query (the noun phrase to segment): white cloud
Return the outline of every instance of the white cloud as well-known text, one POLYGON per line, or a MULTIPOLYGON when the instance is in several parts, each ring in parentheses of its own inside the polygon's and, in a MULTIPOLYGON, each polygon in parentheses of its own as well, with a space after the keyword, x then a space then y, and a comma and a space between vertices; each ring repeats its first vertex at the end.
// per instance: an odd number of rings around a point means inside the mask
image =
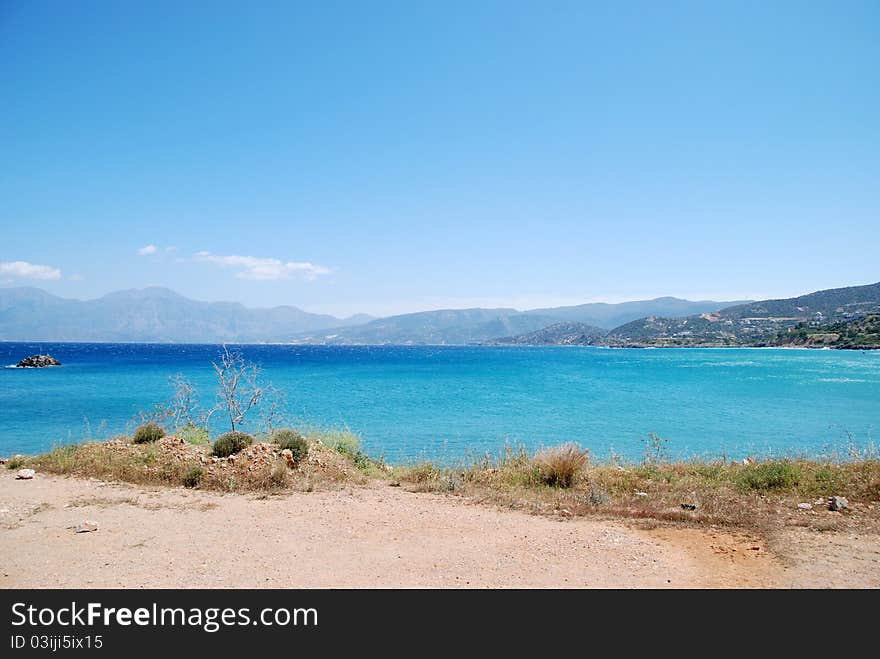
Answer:
POLYGON ((159 250, 154 244, 149 244, 137 250, 137 253, 142 256, 155 254, 159 250))
POLYGON ((0 262, 0 274, 7 275, 18 278, 36 279, 43 280, 56 280, 61 279, 61 270, 50 266, 33 264, 22 261, 15 261, 13 262, 0 262))
POLYGON ((332 269, 307 262, 284 262, 279 259, 248 256, 228 255, 229 256, 216 255, 206 251, 202 251, 195 254, 195 261, 215 264, 225 267, 236 269, 236 277, 241 279, 260 280, 279 280, 299 276, 309 280, 313 280, 322 275, 329 274, 332 269))
POLYGON ((177 247, 175 246, 166 246, 164 249, 165 252, 170 254, 171 253, 176 253, 177 251, 177 247))

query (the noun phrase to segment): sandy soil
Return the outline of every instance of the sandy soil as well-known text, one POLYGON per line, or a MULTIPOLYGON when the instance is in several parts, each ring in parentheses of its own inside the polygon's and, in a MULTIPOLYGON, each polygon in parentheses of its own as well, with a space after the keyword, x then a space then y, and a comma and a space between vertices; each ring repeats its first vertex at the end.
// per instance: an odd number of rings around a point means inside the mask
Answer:
POLYGON ((796 530, 798 555, 777 555, 761 537, 720 531, 662 527, 651 530, 623 522, 594 519, 558 520, 472 504, 454 497, 411 493, 382 484, 330 492, 296 493, 265 498, 107 483, 38 474, 33 481, 15 481, 13 473, 3 472, 0 483, 0 587, 472 587, 721 587, 880 586, 880 548, 876 538, 796 530), (76 534, 72 527, 85 519, 98 521, 99 531, 76 534))

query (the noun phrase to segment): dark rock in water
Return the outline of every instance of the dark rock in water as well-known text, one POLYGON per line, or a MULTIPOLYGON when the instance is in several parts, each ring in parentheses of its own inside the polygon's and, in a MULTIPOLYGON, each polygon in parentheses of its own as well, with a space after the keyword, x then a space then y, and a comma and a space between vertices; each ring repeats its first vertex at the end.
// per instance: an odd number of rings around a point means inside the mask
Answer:
POLYGON ((24 358, 16 365, 21 368, 37 368, 53 366, 59 366, 62 364, 49 355, 35 355, 24 358))

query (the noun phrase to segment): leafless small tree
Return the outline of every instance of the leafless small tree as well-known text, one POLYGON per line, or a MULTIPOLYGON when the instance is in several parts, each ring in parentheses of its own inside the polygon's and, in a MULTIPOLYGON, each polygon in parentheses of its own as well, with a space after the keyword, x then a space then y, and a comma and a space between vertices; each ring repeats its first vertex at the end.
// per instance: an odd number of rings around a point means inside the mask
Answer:
POLYGON ((255 364, 245 360, 241 352, 232 352, 224 345, 218 361, 212 363, 218 378, 218 402, 220 409, 227 414, 232 430, 236 431, 236 426, 241 424, 247 413, 256 406, 267 393, 267 388, 259 384, 260 368, 255 364))
POLYGON ((174 387, 174 394, 167 407, 167 414, 176 426, 186 425, 192 427, 207 428, 212 414, 217 411, 217 407, 205 410, 200 409, 198 396, 194 385, 181 374, 177 374, 169 379, 174 387))
POLYGON ((286 425, 287 421, 286 406, 287 408, 287 398, 285 392, 270 383, 264 387, 264 394, 260 404, 260 426, 270 435, 276 430, 286 425))

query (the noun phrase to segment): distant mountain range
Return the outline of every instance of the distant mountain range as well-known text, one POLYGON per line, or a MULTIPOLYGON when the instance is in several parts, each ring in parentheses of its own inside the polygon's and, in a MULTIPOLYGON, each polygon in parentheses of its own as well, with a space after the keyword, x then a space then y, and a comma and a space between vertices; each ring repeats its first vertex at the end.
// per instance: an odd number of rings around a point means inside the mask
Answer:
POLYGON ((253 309, 232 302, 204 302, 191 300, 165 288, 154 287, 116 292, 88 301, 65 299, 36 288, 0 288, 0 341, 51 341, 229 343, 398 344, 593 345, 615 347, 687 347, 799 345, 834 347, 870 347, 876 344, 877 317, 880 312, 880 283, 868 285, 825 290, 793 298, 746 302, 689 301, 668 297, 616 304, 597 303, 522 311, 510 308, 445 310, 412 313, 376 319, 363 314, 346 318, 309 313, 293 306, 253 309))
POLYGON ((695 302, 667 297, 657 299, 616 304, 592 303, 576 306, 519 311, 511 308, 448 310, 432 311, 398 315, 374 320, 361 325, 324 331, 304 332, 293 340, 303 343, 348 344, 466 344, 492 342, 529 343, 530 334, 561 322, 576 323, 593 326, 589 333, 593 337, 596 332, 605 333, 619 323, 646 316, 683 309, 688 313, 712 312, 735 303, 710 301, 695 302))
POLYGON ((574 306, 568 306, 527 311, 526 315, 538 315, 551 316, 558 320, 582 323, 609 330, 634 320, 648 316, 678 317, 714 311, 722 308, 752 302, 747 300, 721 302, 715 301, 693 301, 672 297, 661 297, 652 300, 617 303, 590 303, 574 306))
POLYGON ((362 315, 342 319, 327 315, 311 314, 290 305, 264 309, 251 309, 232 302, 201 302, 186 298, 168 289, 156 287, 115 292, 94 300, 82 301, 57 297, 40 289, 28 288, 0 288, 0 340, 22 341, 147 342, 215 343, 230 342, 285 342, 298 332, 350 325, 369 321, 373 317, 362 315))
POLYGON ((619 325, 642 317, 679 313, 709 313, 736 303, 709 301, 695 302, 668 297, 616 304, 592 303, 575 306, 519 311, 512 308, 444 310, 406 314, 377 319, 364 314, 345 318, 309 313, 293 306, 253 309, 231 302, 202 302, 189 299, 165 288, 153 287, 115 292, 94 300, 85 301, 61 298, 36 288, 0 288, 0 341, 90 341, 211 343, 232 342, 271 342, 345 344, 466 344, 527 335, 561 323, 578 323, 592 327, 581 336, 592 338, 619 325))

